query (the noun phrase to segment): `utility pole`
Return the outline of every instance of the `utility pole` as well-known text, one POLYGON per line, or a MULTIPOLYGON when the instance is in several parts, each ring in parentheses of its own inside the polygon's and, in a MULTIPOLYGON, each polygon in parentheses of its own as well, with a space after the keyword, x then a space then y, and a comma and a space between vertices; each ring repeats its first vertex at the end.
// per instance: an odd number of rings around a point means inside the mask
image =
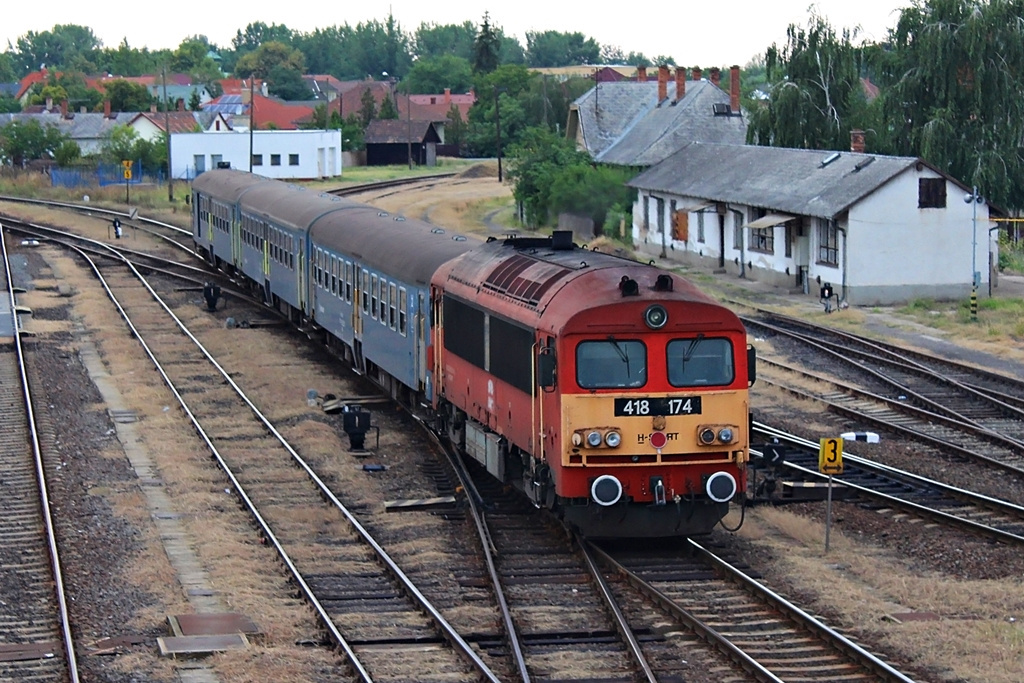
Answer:
POLYGON ((255 124, 254 89, 254 83, 255 73, 250 73, 250 92, 249 115, 249 129, 250 133, 249 138, 249 172, 252 173, 253 165, 253 133, 255 124))
POLYGON ((409 170, 413 170, 412 145, 412 137, 411 114, 411 97, 407 92, 407 112, 408 158, 409 170))
POLYGON ((496 139, 497 147, 498 177, 499 183, 503 182, 501 144, 500 116, 499 99, 500 89, 496 87, 494 92, 495 102, 496 139))
POLYGON ((173 171, 171 155, 171 133, 169 121, 169 103, 167 94, 166 79, 166 66, 162 67, 162 77, 164 104, 164 118, 166 137, 167 169, 168 175, 168 200, 173 203, 174 199, 173 188, 173 171))

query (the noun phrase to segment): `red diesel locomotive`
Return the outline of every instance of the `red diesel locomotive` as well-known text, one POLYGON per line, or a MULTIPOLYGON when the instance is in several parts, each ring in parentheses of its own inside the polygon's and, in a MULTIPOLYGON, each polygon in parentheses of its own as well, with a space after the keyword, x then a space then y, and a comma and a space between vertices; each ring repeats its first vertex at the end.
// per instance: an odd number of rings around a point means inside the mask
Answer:
POLYGON ((491 241, 443 264, 431 278, 431 347, 434 404, 450 436, 495 477, 520 487, 536 505, 549 508, 589 537, 664 537, 707 533, 727 514, 730 501, 745 492, 749 439, 749 385, 753 382, 755 356, 739 318, 682 278, 649 265, 574 246, 570 233, 556 233, 553 238, 514 238, 491 241))

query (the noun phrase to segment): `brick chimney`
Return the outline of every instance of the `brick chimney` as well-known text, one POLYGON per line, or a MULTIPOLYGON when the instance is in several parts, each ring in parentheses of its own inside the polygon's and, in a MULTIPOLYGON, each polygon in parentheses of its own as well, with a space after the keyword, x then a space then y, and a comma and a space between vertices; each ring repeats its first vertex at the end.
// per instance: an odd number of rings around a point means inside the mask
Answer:
POLYGON ((667 99, 667 85, 669 74, 669 69, 667 65, 660 65, 658 69, 658 101, 659 103, 667 99))
POLYGON ((154 113, 153 114, 157 113, 157 107, 156 103, 151 103, 150 108, 150 113, 154 113))
POLYGON ((737 64, 730 67, 730 103, 732 114, 739 114, 740 110, 740 68, 737 64))
POLYGON ((104 118, 111 118, 111 103, 109 99, 104 100, 104 118))
POLYGON ((179 98, 176 102, 176 110, 180 112, 186 111, 185 110, 185 102, 183 98, 179 98))
POLYGON ((700 67, 693 67, 691 74, 691 80, 696 81, 700 81, 702 78, 702 73, 700 67))
POLYGON ((66 119, 68 116, 68 101, 65 99, 61 101, 60 110, 62 119, 66 119))
POLYGON ((720 69, 717 67, 712 67, 710 70, 710 81, 715 87, 720 87, 720 77, 721 79, 720 69))
POLYGON ((863 130, 855 129, 850 131, 851 141, 851 152, 858 153, 865 153, 865 134, 863 130))
POLYGON ((676 94, 675 102, 678 102, 682 100, 685 95, 686 72, 684 68, 677 66, 675 72, 676 94))
POLYGON ((637 66, 637 82, 646 82, 647 78, 646 67, 644 66, 637 66))
POLYGON ((445 88, 444 91, 444 103, 445 105, 449 105, 451 101, 451 95, 450 88, 445 88))

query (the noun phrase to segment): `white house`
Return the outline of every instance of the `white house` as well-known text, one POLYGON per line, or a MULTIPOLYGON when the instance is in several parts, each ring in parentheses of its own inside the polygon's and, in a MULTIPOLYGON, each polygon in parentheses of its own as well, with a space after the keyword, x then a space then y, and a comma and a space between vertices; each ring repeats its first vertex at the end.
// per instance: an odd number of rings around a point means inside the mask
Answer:
POLYGON ((161 133, 168 128, 172 134, 193 132, 224 133, 232 132, 232 128, 224 115, 218 112, 204 112, 182 111, 158 112, 152 110, 148 112, 141 112, 135 115, 128 125, 134 129, 140 138, 153 142, 158 141, 161 133))
POLYGON ((832 283, 842 299, 857 305, 889 304, 920 298, 950 299, 968 296, 976 272, 979 296, 987 294, 998 259, 997 234, 990 228, 988 203, 970 201, 971 189, 918 158, 738 145, 692 143, 627 183, 639 191, 633 211, 633 241, 643 253, 686 262, 710 264, 740 276, 796 288, 817 296, 821 283, 832 283))
POLYGON ((281 179, 315 179, 339 176, 342 172, 340 131, 336 130, 261 130, 247 131, 226 133, 172 133, 171 140, 172 173, 175 179, 191 179, 208 169, 217 168, 218 164, 227 163, 234 169, 249 170, 264 176, 281 179))

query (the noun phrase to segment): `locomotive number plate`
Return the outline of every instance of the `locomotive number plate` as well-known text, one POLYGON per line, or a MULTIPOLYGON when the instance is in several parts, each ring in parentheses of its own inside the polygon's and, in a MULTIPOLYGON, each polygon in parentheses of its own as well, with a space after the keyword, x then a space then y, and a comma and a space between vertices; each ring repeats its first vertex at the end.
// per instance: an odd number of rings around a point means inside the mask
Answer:
POLYGON ((614 416, 682 415, 701 414, 701 397, 696 396, 673 398, 669 397, 655 398, 614 398, 614 416))

